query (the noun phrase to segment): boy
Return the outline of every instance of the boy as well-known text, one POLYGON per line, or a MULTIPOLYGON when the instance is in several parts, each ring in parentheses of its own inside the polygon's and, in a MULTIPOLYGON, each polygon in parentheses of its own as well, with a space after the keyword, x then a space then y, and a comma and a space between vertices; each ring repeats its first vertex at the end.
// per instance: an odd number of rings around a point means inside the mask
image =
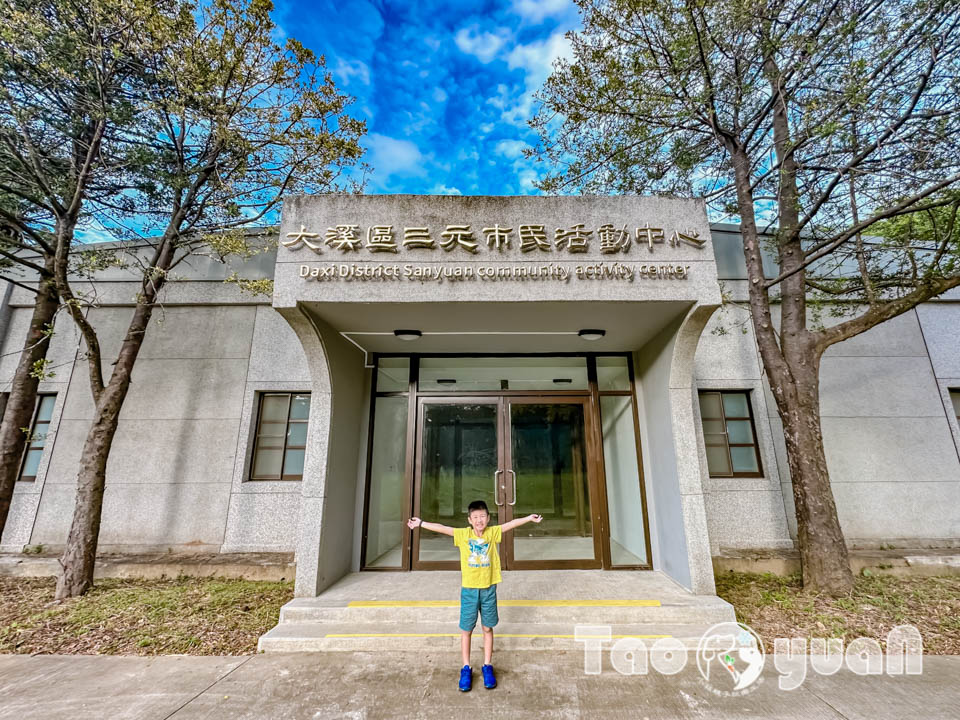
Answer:
POLYGON ((493 646, 493 628, 498 622, 496 588, 501 579, 499 554, 496 545, 502 541, 502 533, 529 522, 541 523, 542 516, 534 514, 512 520, 502 525, 488 527, 490 517, 486 502, 479 500, 470 503, 468 507, 468 528, 454 528, 436 523, 428 523, 414 516, 408 520, 408 527, 412 529, 417 527, 452 536, 455 544, 460 550, 462 581, 460 622, 463 665, 460 676, 459 689, 465 692, 472 688, 472 671, 469 658, 472 633, 479 611, 484 638, 484 663, 482 670, 485 688, 490 689, 496 687, 496 680, 491 663, 493 646))

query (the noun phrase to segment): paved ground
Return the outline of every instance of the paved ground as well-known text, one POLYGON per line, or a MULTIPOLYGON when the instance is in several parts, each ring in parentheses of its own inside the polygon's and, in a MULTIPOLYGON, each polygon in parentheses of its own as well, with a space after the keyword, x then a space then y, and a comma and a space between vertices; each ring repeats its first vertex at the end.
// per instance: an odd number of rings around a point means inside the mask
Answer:
POLYGON ((526 651, 495 655, 501 686, 489 692, 477 685, 470 694, 456 691, 459 657, 450 653, 415 654, 351 652, 281 654, 229 657, 0 656, 0 718, 22 720, 129 718, 154 720, 216 718, 270 720, 326 718, 591 717, 643 719, 706 718, 713 720, 756 718, 810 720, 912 718, 942 720, 960 718, 960 657, 925 657, 922 676, 857 676, 845 670, 833 676, 809 675, 800 690, 780 692, 772 663, 768 661, 758 689, 743 697, 719 697, 706 689, 694 665, 674 676, 623 676, 614 671, 606 658, 601 675, 584 675, 582 653, 526 651))

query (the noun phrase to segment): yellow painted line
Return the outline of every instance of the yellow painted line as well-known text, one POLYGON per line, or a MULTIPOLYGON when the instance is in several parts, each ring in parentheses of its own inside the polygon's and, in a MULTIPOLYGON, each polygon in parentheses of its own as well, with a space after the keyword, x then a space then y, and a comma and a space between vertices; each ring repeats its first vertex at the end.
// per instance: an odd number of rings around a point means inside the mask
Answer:
POLYGON ((450 607, 459 606, 459 602, 449 601, 444 600, 436 601, 421 600, 419 601, 352 601, 348 603, 348 607, 450 607))
POLYGON ((537 607, 658 607, 662 604, 657 600, 648 599, 644 600, 506 600, 498 601, 498 606, 537 607))
POLYGON ((459 637, 459 634, 449 633, 327 633, 324 638, 343 638, 366 637, 455 637, 459 637))
MULTIPOLYGON (((527 634, 495 633, 496 637, 505 638, 540 638, 589 639, 628 638, 650 639, 671 638, 673 635, 665 634, 632 635, 626 634, 598 635, 550 634, 527 634)), ((461 633, 330 633, 325 635, 325 638, 349 638, 372 637, 392 638, 415 637, 460 637, 461 633)))
MULTIPOLYGON (((645 599, 638 600, 498 600, 498 607, 658 607, 662 605, 659 600, 645 599)), ((454 600, 422 600, 400 601, 386 600, 384 601, 352 601, 348 603, 348 607, 459 607, 460 603, 454 600)))

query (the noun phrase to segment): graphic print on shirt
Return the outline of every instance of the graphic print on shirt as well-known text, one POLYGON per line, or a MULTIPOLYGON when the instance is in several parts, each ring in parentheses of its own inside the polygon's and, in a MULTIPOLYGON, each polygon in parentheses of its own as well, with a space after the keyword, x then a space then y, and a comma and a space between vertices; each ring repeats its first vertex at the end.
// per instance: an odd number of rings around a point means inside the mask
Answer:
POLYGON ((468 538, 468 548, 470 552, 468 559, 468 567, 490 567, 490 559, 489 555, 490 543, 481 539, 471 538, 468 538))

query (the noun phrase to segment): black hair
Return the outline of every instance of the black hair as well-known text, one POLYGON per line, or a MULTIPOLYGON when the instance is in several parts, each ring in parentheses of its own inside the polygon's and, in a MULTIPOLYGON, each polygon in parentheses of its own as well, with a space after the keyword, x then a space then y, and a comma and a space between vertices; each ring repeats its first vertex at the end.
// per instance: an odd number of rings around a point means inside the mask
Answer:
POLYGON ((475 500, 469 504, 468 509, 468 517, 474 510, 483 510, 489 514, 488 505, 482 500, 475 500))

